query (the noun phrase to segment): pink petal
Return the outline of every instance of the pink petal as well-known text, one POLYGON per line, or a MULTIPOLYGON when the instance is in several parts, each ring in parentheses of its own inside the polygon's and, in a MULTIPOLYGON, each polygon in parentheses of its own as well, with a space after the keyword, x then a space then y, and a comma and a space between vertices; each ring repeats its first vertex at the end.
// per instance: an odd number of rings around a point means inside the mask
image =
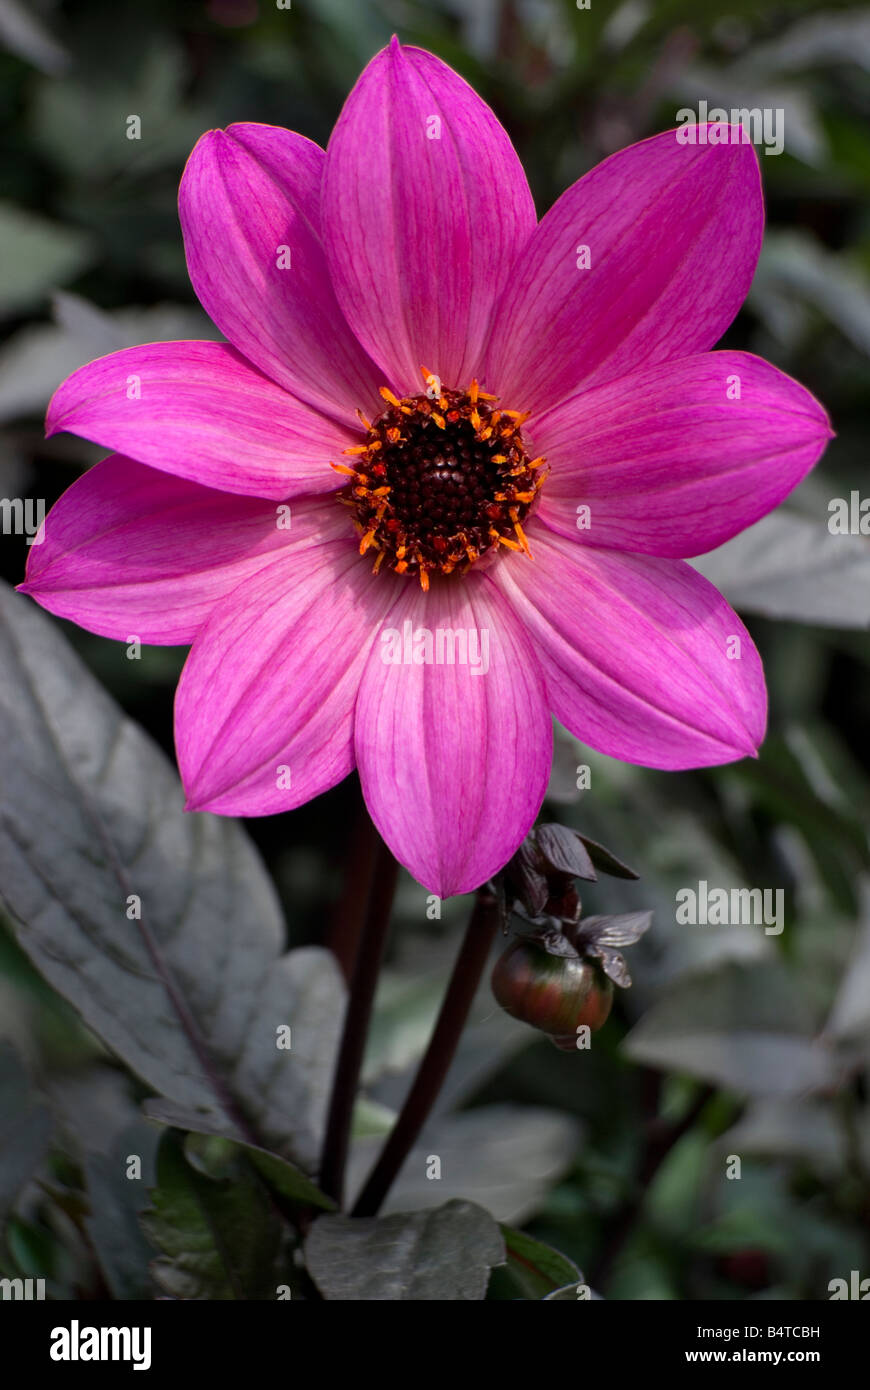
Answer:
POLYGON ((506 134, 489 108, 457 74, 429 52, 401 46, 396 39, 366 67, 349 97, 328 145, 323 195, 324 238, 333 282, 343 311, 363 346, 379 362, 397 391, 421 391, 421 364, 438 374, 446 387, 462 387, 479 371, 495 301, 512 279, 514 260, 535 226, 534 207, 523 170, 506 134))
POLYGON ((544 671, 550 705, 558 720, 584 743, 620 760, 670 770, 718 764, 754 754, 764 735, 767 695, 759 656, 746 629, 715 588, 683 561, 628 555, 577 544, 533 522, 528 534, 534 561, 503 560, 489 572, 530 632, 544 671))
POLYGON ((775 508, 817 461, 831 434, 825 411, 807 390, 763 360, 743 352, 715 352, 653 366, 569 398, 533 422, 534 453, 546 455, 550 471, 541 494, 540 519, 566 537, 620 550, 669 556, 698 555, 716 547, 775 508))
POLYGON ((277 505, 257 499, 234 497, 158 471, 121 456, 113 456, 95 465, 65 492, 46 517, 44 542, 29 549, 26 583, 20 587, 46 609, 101 635, 129 642, 135 636, 145 643, 170 644, 191 642, 217 602, 264 565, 275 550, 347 533, 348 523, 342 508, 329 499, 277 505))
POLYGON ((677 143, 677 131, 669 131, 613 154, 567 190, 543 219, 525 249, 496 316, 485 376, 488 388, 499 393, 505 407, 542 411, 576 390, 619 377, 647 363, 667 361, 711 348, 733 320, 750 286, 761 243, 763 208, 757 159, 752 145, 690 145, 677 143), (577 268, 583 246, 589 247, 590 269, 577 268))
POLYGON ((373 576, 370 563, 360 558, 352 529, 349 540, 293 548, 278 556, 216 606, 207 625, 198 634, 181 677, 175 702, 176 751, 190 809, 249 816, 271 814, 297 807, 341 780, 353 767, 353 709, 367 654, 402 582, 391 574, 373 576))
POLYGON ((373 820, 394 854, 429 891, 445 896, 475 889, 504 865, 526 835, 540 807, 546 788, 552 756, 552 730, 538 664, 519 623, 491 585, 477 576, 436 586, 427 596, 409 584, 387 620, 402 650, 399 663, 386 663, 392 653, 383 632, 371 651, 362 677, 355 723, 356 754, 364 795, 373 820), (474 634, 464 662, 447 663, 447 646, 438 665, 437 630, 474 634), (428 630, 435 662, 406 664, 405 633, 428 630))
POLYGON ((225 491, 278 499, 308 491, 329 491, 346 482, 328 464, 341 461, 342 450, 361 441, 361 428, 352 431, 297 400, 249 366, 231 346, 212 342, 183 341, 151 344, 122 350, 90 363, 74 372, 58 389, 49 404, 46 425, 48 435, 66 430, 167 472, 225 491))
POLYGON ((228 340, 254 365, 299 398, 347 424, 355 423, 357 407, 369 411, 379 406, 377 373, 344 321, 331 286, 320 236, 320 192, 325 152, 307 139, 281 128, 244 122, 204 134, 190 155, 179 190, 179 209, 191 281, 203 307, 228 340))

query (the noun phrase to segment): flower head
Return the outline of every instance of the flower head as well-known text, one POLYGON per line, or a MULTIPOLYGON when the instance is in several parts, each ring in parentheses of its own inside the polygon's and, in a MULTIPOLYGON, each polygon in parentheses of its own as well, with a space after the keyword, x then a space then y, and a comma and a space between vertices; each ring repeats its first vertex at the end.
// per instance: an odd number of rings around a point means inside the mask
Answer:
POLYGON ((754 355, 711 351, 746 297, 759 250, 763 217, 757 157, 732 127, 729 142, 682 144, 673 130, 616 153, 568 189, 539 223, 517 154, 491 110, 436 56, 392 42, 360 75, 325 151, 291 131, 248 123, 206 133, 191 154, 180 187, 180 217, 193 289, 227 341, 158 343, 115 353, 83 367, 62 384, 49 406, 48 433, 69 430, 116 452, 78 479, 52 510, 23 587, 48 609, 108 637, 193 645, 176 696, 176 749, 190 809, 256 816, 297 807, 358 767, 369 810, 391 849, 428 889, 444 895, 474 888, 502 866, 524 838, 544 798, 552 753, 552 714, 585 743, 623 760, 674 770, 754 755, 765 731, 766 697, 759 657, 739 618, 684 558, 712 549, 775 507, 817 460, 830 433, 824 411, 802 387, 754 355))

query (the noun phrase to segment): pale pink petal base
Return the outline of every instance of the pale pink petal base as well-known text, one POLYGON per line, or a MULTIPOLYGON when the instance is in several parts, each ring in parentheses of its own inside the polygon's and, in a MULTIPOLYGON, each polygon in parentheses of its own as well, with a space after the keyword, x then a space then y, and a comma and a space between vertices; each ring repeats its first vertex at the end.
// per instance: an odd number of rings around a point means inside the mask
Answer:
POLYGON ((180 680, 175 705, 176 749, 189 809, 255 817, 289 810, 315 797, 345 777, 353 769, 353 711, 366 656, 397 592, 394 576, 374 576, 361 560, 352 531, 348 540, 298 546, 274 558, 228 600, 219 604, 195 641, 180 680))

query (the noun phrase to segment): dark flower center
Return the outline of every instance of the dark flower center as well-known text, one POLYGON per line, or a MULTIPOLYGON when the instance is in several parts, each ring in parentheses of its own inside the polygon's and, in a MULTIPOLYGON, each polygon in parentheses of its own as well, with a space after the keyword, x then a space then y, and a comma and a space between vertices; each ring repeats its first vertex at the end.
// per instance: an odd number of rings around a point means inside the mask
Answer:
POLYGON ((373 551, 375 572, 384 566, 398 573, 417 577, 426 590, 431 572, 464 574, 486 554, 500 547, 529 553, 523 525, 543 481, 543 458, 529 460, 520 429, 525 417, 518 412, 497 409, 493 397, 479 391, 476 381, 465 392, 442 388, 438 379, 424 370, 425 394, 398 399, 385 387, 380 391, 388 406, 375 423, 363 420, 368 432, 366 443, 346 452, 358 455, 356 467, 332 464, 350 478, 339 499, 354 510, 361 554, 373 551))

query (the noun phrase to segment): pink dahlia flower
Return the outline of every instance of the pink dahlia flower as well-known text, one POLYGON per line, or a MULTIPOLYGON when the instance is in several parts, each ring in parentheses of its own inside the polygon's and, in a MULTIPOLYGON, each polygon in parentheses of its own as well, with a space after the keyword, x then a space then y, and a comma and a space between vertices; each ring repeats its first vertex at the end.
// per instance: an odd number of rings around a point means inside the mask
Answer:
POLYGON ((759 656, 741 622, 715 589, 681 558, 709 551, 774 508, 816 462, 830 434, 824 409, 798 384, 752 354, 710 350, 734 318, 753 278, 764 215, 757 158, 748 143, 682 144, 671 130, 613 155, 573 185, 540 222, 512 143, 487 105, 436 56, 394 42, 372 60, 350 94, 326 151, 288 130, 247 123, 204 134, 189 159, 180 187, 180 214, 192 286, 227 342, 170 341, 117 352, 75 371, 50 402, 48 432, 70 431, 115 451, 71 486, 48 516, 44 544, 32 547, 25 590, 46 608, 108 638, 192 646, 175 699, 177 755, 190 809, 247 816, 286 811, 331 787, 357 766, 372 819, 397 857, 429 890, 444 895, 472 889, 500 869, 529 829, 544 797, 552 754, 552 715, 585 743, 619 759, 667 770, 717 764, 754 754, 764 734, 767 698, 759 656))

